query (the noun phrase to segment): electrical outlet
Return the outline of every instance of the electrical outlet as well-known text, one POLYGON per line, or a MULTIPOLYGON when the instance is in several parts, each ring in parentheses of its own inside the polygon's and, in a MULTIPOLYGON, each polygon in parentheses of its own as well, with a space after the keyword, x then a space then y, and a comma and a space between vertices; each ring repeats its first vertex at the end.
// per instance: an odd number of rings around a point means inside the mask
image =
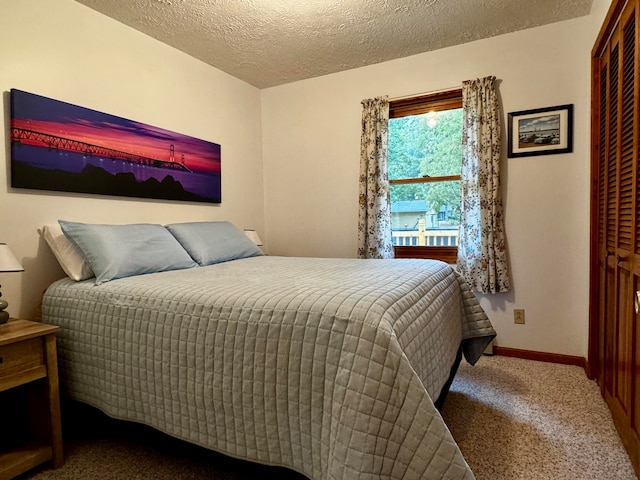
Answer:
POLYGON ((523 309, 514 309, 514 323, 517 324, 525 324, 525 310, 523 309))

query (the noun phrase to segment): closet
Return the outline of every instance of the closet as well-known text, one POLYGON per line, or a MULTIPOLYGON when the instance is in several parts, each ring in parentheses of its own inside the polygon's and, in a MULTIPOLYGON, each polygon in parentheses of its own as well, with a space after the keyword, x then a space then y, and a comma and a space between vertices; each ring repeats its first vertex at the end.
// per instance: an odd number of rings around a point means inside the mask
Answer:
POLYGON ((614 0, 592 51, 592 110, 591 189, 590 320, 588 374, 598 381, 602 394, 612 413, 615 424, 637 472, 640 476, 640 354, 638 350, 640 335, 640 229, 639 134, 640 120, 639 51, 639 0, 614 0))

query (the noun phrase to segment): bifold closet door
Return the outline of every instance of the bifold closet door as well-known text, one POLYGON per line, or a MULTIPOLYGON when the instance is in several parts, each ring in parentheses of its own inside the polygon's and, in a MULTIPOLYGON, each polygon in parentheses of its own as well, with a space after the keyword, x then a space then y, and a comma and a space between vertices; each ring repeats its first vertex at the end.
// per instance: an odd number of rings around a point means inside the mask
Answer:
POLYGON ((597 328, 590 331, 597 336, 596 375, 604 397, 612 412, 615 423, 637 471, 640 470, 640 401, 637 396, 640 385, 639 321, 640 300, 640 186, 638 165, 639 143, 639 81, 638 36, 638 0, 631 0, 622 9, 622 1, 617 18, 609 18, 615 24, 608 32, 603 44, 594 46, 593 71, 593 129, 592 174, 597 187, 592 205, 593 219, 596 228, 592 230, 592 259, 597 259, 592 268, 591 282, 596 286, 597 296, 592 299, 592 316, 597 315, 597 328))

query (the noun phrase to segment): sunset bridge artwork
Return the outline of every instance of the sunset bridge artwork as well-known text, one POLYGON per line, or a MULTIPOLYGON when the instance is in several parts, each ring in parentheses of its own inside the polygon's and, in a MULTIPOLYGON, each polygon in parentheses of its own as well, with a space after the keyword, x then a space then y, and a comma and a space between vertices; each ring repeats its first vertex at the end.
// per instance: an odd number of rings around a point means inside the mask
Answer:
POLYGON ((162 160, 126 152, 53 135, 19 128, 11 128, 12 134, 11 141, 18 144, 45 145, 50 149, 57 149, 81 153, 86 156, 92 156, 108 158, 115 160, 120 160, 143 165, 149 165, 160 168, 176 169, 191 172, 189 168, 184 165, 184 158, 180 164, 174 160, 174 145, 170 146, 169 160, 162 160))
POLYGON ((214 203, 221 203, 221 149, 220 145, 130 120, 18 90, 11 89, 11 175, 12 187, 76 192, 214 203))

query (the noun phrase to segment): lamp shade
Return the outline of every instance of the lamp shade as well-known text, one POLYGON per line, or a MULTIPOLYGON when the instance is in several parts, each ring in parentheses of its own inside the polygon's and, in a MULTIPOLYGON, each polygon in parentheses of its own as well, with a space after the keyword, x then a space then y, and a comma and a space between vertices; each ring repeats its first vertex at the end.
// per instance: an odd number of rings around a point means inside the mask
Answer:
POLYGON ((255 230, 247 229, 245 229, 244 232, 248 238, 254 242, 257 246, 262 246, 263 244, 259 236, 255 230))
POLYGON ((4 243, 0 243, 0 272, 19 272, 24 270, 23 268, 11 251, 9 247, 4 243))

